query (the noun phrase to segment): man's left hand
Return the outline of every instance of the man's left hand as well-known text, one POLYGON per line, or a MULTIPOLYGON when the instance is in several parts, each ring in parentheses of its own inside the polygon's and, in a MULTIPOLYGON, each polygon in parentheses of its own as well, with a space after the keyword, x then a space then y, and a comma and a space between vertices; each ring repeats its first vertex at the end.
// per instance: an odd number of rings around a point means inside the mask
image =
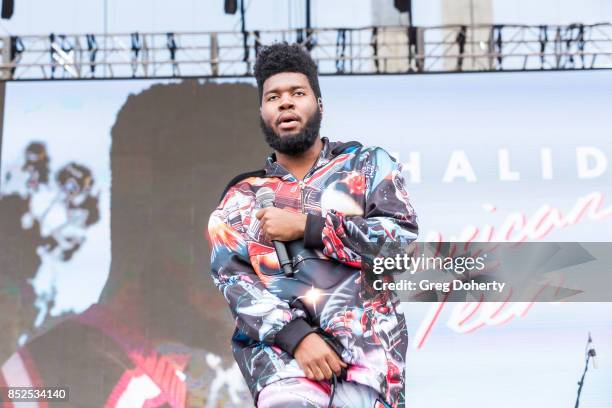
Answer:
POLYGON ((275 240, 284 242, 299 239, 303 237, 306 224, 307 215, 305 214, 292 212, 274 207, 268 207, 258 211, 256 215, 257 219, 261 221, 262 226, 262 230, 268 240, 275 240))

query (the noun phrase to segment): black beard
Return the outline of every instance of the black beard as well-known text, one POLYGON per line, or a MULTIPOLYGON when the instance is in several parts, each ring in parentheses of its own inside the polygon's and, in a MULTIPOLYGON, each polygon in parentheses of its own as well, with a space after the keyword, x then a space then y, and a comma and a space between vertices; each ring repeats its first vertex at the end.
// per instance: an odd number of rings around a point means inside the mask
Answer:
POLYGON ((309 118, 302 130, 296 134, 283 137, 279 136, 270 126, 266 124, 260 115, 260 126, 265 136, 265 140, 270 147, 276 151, 291 156, 299 155, 309 149, 315 142, 318 138, 322 116, 318 108, 315 113, 309 118))

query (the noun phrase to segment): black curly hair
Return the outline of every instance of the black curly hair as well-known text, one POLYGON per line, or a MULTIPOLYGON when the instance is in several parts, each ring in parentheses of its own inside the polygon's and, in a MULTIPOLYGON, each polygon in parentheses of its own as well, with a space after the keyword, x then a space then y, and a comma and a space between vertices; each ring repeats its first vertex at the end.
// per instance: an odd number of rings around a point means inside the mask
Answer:
POLYGON ((321 93, 318 80, 317 66, 309 54, 303 47, 298 44, 290 44, 284 42, 266 46, 259 50, 254 68, 254 75, 256 79, 258 87, 260 104, 262 98, 263 88, 263 84, 269 77, 282 72, 290 72, 301 73, 306 76, 317 98, 321 97, 321 93))

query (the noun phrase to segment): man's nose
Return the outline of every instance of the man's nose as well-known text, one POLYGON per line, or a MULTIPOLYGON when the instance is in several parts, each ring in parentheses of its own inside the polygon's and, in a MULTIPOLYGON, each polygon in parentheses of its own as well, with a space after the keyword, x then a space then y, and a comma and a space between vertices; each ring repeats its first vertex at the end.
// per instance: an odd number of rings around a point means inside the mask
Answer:
POLYGON ((279 106, 279 109, 283 110, 290 109, 294 107, 294 103, 291 97, 292 96, 287 95, 282 97, 281 102, 279 106))

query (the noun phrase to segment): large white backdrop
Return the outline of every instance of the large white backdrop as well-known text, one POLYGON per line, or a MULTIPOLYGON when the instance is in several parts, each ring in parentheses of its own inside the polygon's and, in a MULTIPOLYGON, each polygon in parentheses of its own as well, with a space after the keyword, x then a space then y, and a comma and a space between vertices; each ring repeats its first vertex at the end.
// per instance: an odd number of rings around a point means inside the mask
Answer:
MULTIPOLYGON (((612 186, 610 167, 612 127, 609 120, 612 71, 557 73, 516 73, 359 77, 325 77, 321 79, 324 108, 322 135, 334 140, 356 140, 385 147, 405 164, 405 174, 421 228, 421 239, 467 240, 538 239, 562 241, 612 241, 612 204, 608 201, 612 186)), ((408 319, 411 341, 408 359, 407 400, 410 407, 573 406, 584 359, 584 346, 590 330, 597 347, 599 368, 588 373, 580 407, 612 407, 612 352, 611 303, 565 304, 512 304, 498 310, 484 304, 472 311, 472 305, 403 304, 408 319)), ((72 261, 59 264, 44 260, 32 284, 39 299, 40 316, 78 313, 97 302, 108 275, 110 260, 110 133, 117 114, 130 93, 138 93, 152 85, 151 81, 94 81, 88 82, 8 83, 6 96, 1 167, 2 180, 8 171, 21 163, 24 149, 33 139, 47 144, 53 170, 70 161, 84 162, 93 172, 100 197, 101 221, 87 231, 87 241, 72 261), (92 272, 80 279, 78 272, 86 263, 92 272), (52 297, 54 310, 44 310, 52 297)), ((3 183, 0 192, 7 194, 9 186, 3 183)))

